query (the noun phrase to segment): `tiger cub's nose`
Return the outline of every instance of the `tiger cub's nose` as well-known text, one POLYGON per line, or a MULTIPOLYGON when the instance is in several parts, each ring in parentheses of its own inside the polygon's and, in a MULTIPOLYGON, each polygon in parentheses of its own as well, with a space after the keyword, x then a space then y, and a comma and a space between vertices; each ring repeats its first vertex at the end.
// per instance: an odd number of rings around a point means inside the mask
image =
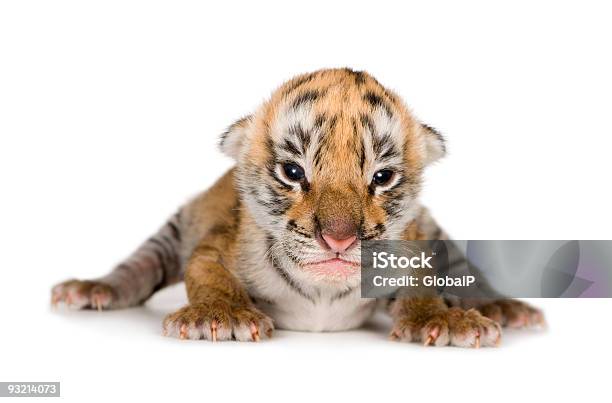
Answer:
POLYGON ((321 234, 325 242, 333 252, 342 253, 346 251, 356 240, 356 236, 352 235, 343 239, 339 239, 329 234, 321 234))

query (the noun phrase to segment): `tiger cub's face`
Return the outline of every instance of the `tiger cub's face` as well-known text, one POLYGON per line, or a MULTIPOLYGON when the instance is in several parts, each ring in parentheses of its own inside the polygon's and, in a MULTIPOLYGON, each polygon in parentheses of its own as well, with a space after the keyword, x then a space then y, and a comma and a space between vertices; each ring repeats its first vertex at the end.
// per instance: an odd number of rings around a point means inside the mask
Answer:
POLYGON ((360 244, 362 240, 398 238, 416 213, 423 168, 444 154, 444 144, 440 135, 414 118, 396 95, 383 87, 368 74, 347 69, 320 70, 296 77, 283 85, 252 115, 233 124, 222 138, 222 149, 238 161, 237 180, 243 202, 256 223, 266 233, 270 257, 302 281, 323 285, 355 286, 359 280, 360 244))

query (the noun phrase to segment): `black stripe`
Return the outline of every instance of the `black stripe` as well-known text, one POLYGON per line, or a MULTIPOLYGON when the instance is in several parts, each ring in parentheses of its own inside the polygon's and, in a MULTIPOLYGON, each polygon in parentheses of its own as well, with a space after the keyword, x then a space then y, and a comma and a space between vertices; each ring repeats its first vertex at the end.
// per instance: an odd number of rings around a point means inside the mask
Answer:
POLYGON ((165 259, 166 258, 170 258, 170 255, 167 250, 165 245, 162 242, 155 238, 150 238, 149 241, 150 242, 158 246, 163 251, 165 259))
POLYGON ((324 125, 327 118, 326 118, 325 114, 320 114, 316 116, 314 123, 314 128, 318 130, 324 125))
POLYGON ((288 230, 295 232, 302 236, 306 238, 311 238, 310 234, 306 232, 305 228, 301 227, 295 222, 296 221, 292 219, 288 221, 287 226, 288 230))
POLYGON ((327 132, 331 132, 334 130, 338 120, 338 116, 336 114, 329 119, 329 122, 327 126, 327 132))
POLYGON ((161 273, 161 278, 159 282, 154 286, 153 292, 155 292, 161 289, 166 285, 167 271, 168 269, 165 260, 159 250, 155 249, 153 251, 160 263, 161 273))
MULTIPOLYGON (((177 256, 172 247, 169 247, 158 239, 154 238, 151 238, 148 240, 161 248, 163 252, 163 256, 167 259, 167 262, 173 263, 173 257, 173 256, 177 256)), ((176 259, 174 262, 177 262, 176 259)))
POLYGON ((275 305, 276 303, 277 302, 261 297, 255 297, 251 296, 251 298, 252 302, 256 305, 260 303, 262 303, 270 305, 275 305))
POLYGON ((314 165, 317 167, 321 166, 323 151, 327 148, 331 138, 329 134, 333 129, 336 124, 338 117, 333 115, 329 120, 326 130, 320 134, 319 139, 319 143, 314 155, 313 160, 314 165))
POLYGON ((292 155, 296 156, 300 156, 301 154, 300 150, 298 150, 298 149, 294 143, 286 139, 281 148, 292 155))
POLYGON ((383 153, 385 153, 387 147, 393 147, 393 141, 391 137, 390 133, 386 133, 380 136, 373 135, 372 141, 373 147, 375 153, 378 158, 382 158, 383 153))
POLYGON ((222 133, 219 139, 219 145, 221 148, 224 144, 229 134, 229 131, 226 131, 222 133))
POLYGON ((361 238, 361 240, 369 240, 379 236, 386 231, 386 227, 385 227, 384 223, 377 223, 372 229, 369 234, 364 234, 361 238))
POLYGON ((348 296, 353 293, 356 289, 356 287, 352 287, 335 295, 331 298, 330 303, 340 300, 348 296))
POLYGON ((353 130, 353 134, 355 138, 359 139, 360 146, 359 147, 359 156, 360 170, 363 172, 366 157, 365 148, 365 143, 363 137, 358 135, 358 130, 357 123, 355 118, 352 118, 351 121, 353 130))
POLYGON ((442 145, 443 152, 444 151, 446 151, 446 143, 444 138, 440 132, 436 129, 433 127, 426 124, 420 123, 423 128, 431 133, 436 136, 442 145))
POLYGON ((276 271, 283 280, 297 293, 304 298, 310 301, 315 305, 315 300, 309 295, 300 288, 289 274, 288 272, 283 269, 280 265, 278 265, 275 259, 271 259, 271 262, 276 271))
POLYGON ((320 91, 314 90, 308 90, 310 91, 305 91, 305 92, 296 97, 292 104, 292 109, 296 109, 302 106, 306 103, 310 103, 316 101, 321 95, 320 91))
POLYGON ((166 242, 172 253, 174 257, 176 262, 180 261, 179 260, 178 254, 173 241, 165 235, 161 235, 162 239, 166 242))
MULTIPOLYGON (((285 269, 281 267, 273 256, 269 256, 268 259, 279 276, 299 295, 315 304, 314 298, 307 294, 296 282, 285 269)), ((268 234, 267 239, 267 249, 271 250, 275 241, 274 237, 268 234)))
POLYGON ((284 94, 285 96, 289 94, 304 84, 313 80, 314 76, 315 75, 311 73, 311 74, 306 75, 303 77, 297 78, 290 82, 289 86, 286 90, 285 88, 284 94))
POLYGON ((361 71, 355 71, 349 68, 345 68, 345 71, 353 76, 354 79, 357 86, 358 85, 359 86, 365 83, 366 79, 366 75, 361 71))
POLYGON ((290 206, 290 202, 285 198, 281 197, 277 199, 274 199, 269 202, 264 200, 260 198, 258 193, 256 189, 252 188, 248 191, 254 198, 257 203, 262 206, 266 208, 271 215, 275 216, 279 216, 284 215, 290 206))
POLYGON ((371 105, 375 109, 379 107, 383 109, 390 119, 393 115, 391 108, 387 102, 380 96, 371 91, 367 91, 362 98, 371 105))
POLYGON ((180 242, 181 240, 181 235, 178 227, 173 222, 169 221, 168 224, 168 225, 172 231, 172 234, 175 239, 180 242))
POLYGON ((400 206, 401 208, 399 201, 398 201, 394 199, 390 199, 383 203, 383 208, 388 216, 391 217, 395 218, 399 216, 400 210, 400 206))
POLYGON ((266 188, 271 198, 270 202, 266 203, 269 208, 273 209, 269 212, 273 215, 278 216, 285 214, 290 207, 291 203, 289 199, 278 193, 271 185, 267 184, 266 188))
POLYGON ((372 120, 368 115, 362 114, 361 114, 360 118, 362 126, 365 128, 369 130, 371 135, 374 136, 376 131, 375 128, 374 124, 372 120))
POLYGON ((311 133, 303 129, 303 127, 299 123, 293 125, 288 128, 288 133, 296 137, 300 143, 303 155, 305 153, 307 148, 309 147, 311 139, 311 133))
POLYGON ((397 157, 400 157, 400 155, 391 143, 386 149, 378 158, 381 160, 385 160, 397 157))

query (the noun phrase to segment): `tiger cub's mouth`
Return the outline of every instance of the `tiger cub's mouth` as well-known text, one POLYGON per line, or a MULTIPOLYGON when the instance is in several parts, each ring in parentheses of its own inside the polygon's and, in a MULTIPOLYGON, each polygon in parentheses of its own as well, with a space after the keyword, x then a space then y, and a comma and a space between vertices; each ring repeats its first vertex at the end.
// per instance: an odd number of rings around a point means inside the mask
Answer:
POLYGON ((360 270, 360 262, 351 261, 338 257, 319 261, 305 263, 302 268, 309 273, 319 276, 347 278, 352 277, 358 274, 360 270))

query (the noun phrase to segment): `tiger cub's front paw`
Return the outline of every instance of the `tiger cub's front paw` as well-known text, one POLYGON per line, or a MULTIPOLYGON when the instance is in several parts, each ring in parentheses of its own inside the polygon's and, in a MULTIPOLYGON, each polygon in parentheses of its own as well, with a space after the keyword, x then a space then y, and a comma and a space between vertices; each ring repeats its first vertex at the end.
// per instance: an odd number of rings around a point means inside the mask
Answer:
POLYGON ((498 323, 481 315, 478 311, 471 309, 466 311, 459 308, 451 308, 429 318, 423 325, 419 325, 409 318, 400 317, 396 319, 391 334, 392 339, 407 341, 420 341, 427 345, 443 346, 448 345, 463 347, 498 346, 501 338, 501 329, 498 323))
POLYGON ((64 304, 70 308, 77 309, 86 309, 90 308, 98 310, 116 308, 118 299, 117 293, 110 285, 94 280, 78 280, 74 279, 63 282, 53 287, 52 290, 51 302, 53 306, 60 304, 64 304))
POLYGON ((186 339, 202 339, 214 341, 220 340, 259 341, 261 334, 271 337, 274 328, 272 320, 254 307, 234 307, 224 302, 217 302, 209 304, 200 304, 188 305, 169 315, 163 320, 163 335, 186 339))

